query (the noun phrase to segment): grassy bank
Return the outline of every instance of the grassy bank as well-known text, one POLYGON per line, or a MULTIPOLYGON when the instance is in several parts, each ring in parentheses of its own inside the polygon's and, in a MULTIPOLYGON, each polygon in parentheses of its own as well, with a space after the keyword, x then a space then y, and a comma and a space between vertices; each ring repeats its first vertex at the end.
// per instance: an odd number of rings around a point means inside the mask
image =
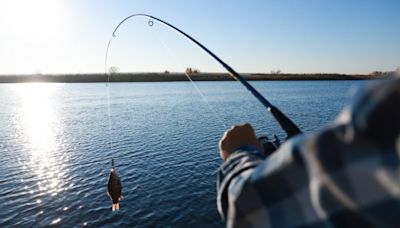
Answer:
MULTIPOLYGON (((107 75, 103 74, 59 74, 55 75, 0 75, 0 83, 40 82, 63 82, 67 83, 88 82, 105 82, 108 80, 107 75)), ((258 74, 242 74, 248 80, 355 80, 378 79, 393 76, 389 73, 361 75, 335 74, 282 74, 284 73, 276 74, 258 74)), ((151 82, 174 81, 189 81, 185 74, 181 73, 117 73, 110 75, 110 82, 151 82)), ((196 73, 189 76, 195 81, 226 81, 233 80, 233 78, 227 74, 221 73, 196 73)))

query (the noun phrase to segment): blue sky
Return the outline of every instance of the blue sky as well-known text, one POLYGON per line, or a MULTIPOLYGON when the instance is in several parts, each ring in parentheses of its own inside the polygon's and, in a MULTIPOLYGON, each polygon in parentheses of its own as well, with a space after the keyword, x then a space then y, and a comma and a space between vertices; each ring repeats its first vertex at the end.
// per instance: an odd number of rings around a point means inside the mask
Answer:
MULTIPOLYGON (((279 69, 283 72, 296 73, 334 72, 341 73, 367 73, 377 70, 393 70, 400 66, 400 1, 380 0, 300 0, 248 1, 223 0, 183 1, 172 0, 134 1, 112 0, 106 1, 84 0, 0 0, 0 74, 15 73, 72 73, 103 72, 105 48, 111 33, 120 20, 133 13, 147 13, 163 19, 175 25, 194 37, 214 52, 239 72, 268 72, 279 69)), ((190 47, 190 43, 184 40, 176 34, 166 34, 162 28, 155 27, 170 51, 166 51, 159 41, 147 43, 155 33, 142 30, 140 24, 122 27, 121 35, 112 45, 109 64, 118 66, 123 71, 167 70, 180 71, 187 66, 197 67, 204 71, 220 71, 211 60, 190 47), (179 56, 171 57, 166 54, 179 56)))

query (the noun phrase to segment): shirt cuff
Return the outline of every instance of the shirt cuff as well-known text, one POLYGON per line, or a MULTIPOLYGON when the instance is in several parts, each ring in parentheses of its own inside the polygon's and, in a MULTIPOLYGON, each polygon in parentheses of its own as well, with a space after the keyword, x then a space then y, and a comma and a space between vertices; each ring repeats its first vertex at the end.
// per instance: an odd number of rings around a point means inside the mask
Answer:
POLYGON ((252 144, 246 144, 237 148, 234 153, 246 152, 247 153, 252 154, 264 159, 266 157, 263 151, 262 151, 256 146, 252 144))

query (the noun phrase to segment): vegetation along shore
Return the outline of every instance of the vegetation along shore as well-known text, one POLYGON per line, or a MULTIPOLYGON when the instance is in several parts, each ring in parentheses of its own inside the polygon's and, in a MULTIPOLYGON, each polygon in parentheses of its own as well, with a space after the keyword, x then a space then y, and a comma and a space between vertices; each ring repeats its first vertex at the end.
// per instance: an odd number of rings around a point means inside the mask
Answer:
MULTIPOLYGON (((0 83, 40 82, 56 82, 69 83, 92 82, 107 82, 108 80, 111 82, 153 82, 176 81, 188 81, 187 76, 183 73, 175 73, 166 72, 162 73, 121 73, 103 74, 99 73, 83 74, 42 74, 20 75, 0 75, 0 83)), ((374 72, 370 74, 340 74, 330 73, 308 74, 265 73, 245 74, 241 74, 248 80, 355 80, 378 79, 392 77, 395 72, 374 72)), ((197 72, 188 74, 193 81, 225 81, 234 80, 229 74, 221 73, 203 73, 197 72)))

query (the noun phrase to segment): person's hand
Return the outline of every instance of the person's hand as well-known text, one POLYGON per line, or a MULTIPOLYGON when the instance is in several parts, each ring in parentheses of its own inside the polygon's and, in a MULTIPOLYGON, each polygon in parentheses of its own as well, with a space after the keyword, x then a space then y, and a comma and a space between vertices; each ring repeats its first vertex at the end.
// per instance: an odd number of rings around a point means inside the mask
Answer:
POLYGON ((262 151, 263 151, 263 147, 262 146, 256 137, 253 128, 250 124, 247 123, 243 125, 235 125, 225 132, 223 136, 219 142, 219 149, 221 158, 225 161, 230 155, 231 153, 235 152, 235 150, 242 146, 247 145, 253 145, 257 147, 262 151))

